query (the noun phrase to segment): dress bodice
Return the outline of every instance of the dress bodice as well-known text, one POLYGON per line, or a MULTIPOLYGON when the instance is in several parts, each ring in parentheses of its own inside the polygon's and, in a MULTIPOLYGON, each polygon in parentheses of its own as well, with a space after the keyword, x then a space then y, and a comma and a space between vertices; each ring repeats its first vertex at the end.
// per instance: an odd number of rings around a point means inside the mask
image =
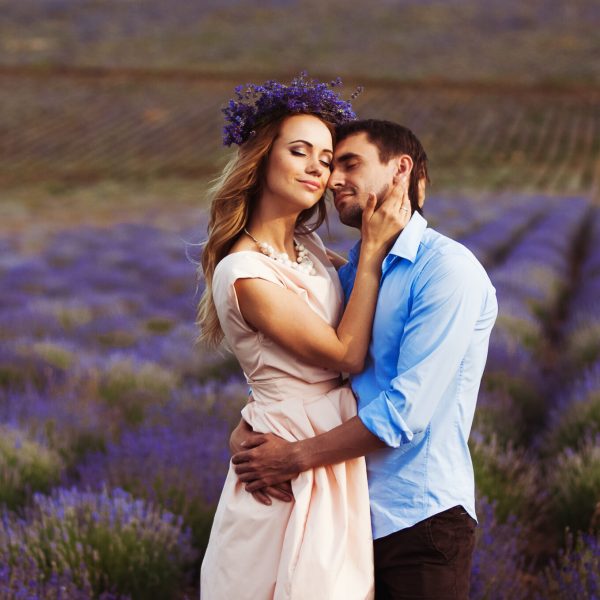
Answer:
MULTIPOLYGON (((309 383, 323 382, 336 377, 338 373, 322 367, 308 364, 260 332, 253 329, 244 319, 240 311, 234 284, 240 278, 259 278, 291 291, 301 297, 319 316, 333 327, 337 327, 343 310, 343 294, 336 271, 327 256, 322 242, 317 234, 313 233, 300 237, 314 264, 316 274, 312 275, 298 271, 256 251, 242 251, 229 254, 218 263, 213 275, 213 297, 226 342, 238 360, 249 383, 264 383, 281 379, 291 378, 309 383)), ((290 314, 288 318, 293 319, 296 315, 290 314)))

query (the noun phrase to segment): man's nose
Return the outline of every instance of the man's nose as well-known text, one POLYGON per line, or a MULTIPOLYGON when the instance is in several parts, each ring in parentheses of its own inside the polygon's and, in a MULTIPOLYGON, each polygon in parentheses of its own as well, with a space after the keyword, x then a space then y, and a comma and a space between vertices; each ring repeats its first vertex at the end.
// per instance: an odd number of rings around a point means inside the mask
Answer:
POLYGON ((333 190, 343 185, 343 180, 339 172, 335 168, 331 173, 327 185, 329 189, 333 190))

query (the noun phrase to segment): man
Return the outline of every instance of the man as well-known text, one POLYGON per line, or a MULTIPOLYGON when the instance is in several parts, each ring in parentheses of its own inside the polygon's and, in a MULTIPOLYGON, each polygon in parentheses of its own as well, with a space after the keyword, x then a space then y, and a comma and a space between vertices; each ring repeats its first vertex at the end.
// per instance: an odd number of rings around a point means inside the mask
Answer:
MULTIPOLYGON (((406 128, 383 120, 354 121, 339 128, 329 186, 342 223, 360 228, 362 209, 371 190, 380 197, 401 180, 407 181, 413 215, 384 260, 370 347, 364 371, 351 380, 358 402, 358 416, 327 433, 291 444, 271 435, 253 434, 240 425, 232 436, 233 447, 241 443, 247 449, 232 457, 239 477, 249 492, 281 495, 285 487, 276 488, 304 470, 366 455, 374 542, 376 599, 468 599, 471 558, 474 545, 475 521, 473 469, 467 443, 486 357, 490 333, 498 312, 495 291, 481 265, 465 247, 428 228, 418 201, 427 173, 426 155, 418 139, 406 128)), ((347 298, 352 288, 359 251, 356 246, 339 274, 347 298)))

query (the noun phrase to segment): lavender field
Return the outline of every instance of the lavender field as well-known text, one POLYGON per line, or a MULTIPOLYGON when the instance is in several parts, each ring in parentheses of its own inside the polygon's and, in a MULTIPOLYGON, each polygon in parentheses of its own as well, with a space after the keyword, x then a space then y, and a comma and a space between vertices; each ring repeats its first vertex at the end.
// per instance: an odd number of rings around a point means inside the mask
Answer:
MULTIPOLYGON (((172 228, 122 222, 109 228, 86 226, 49 234, 36 251, 26 248, 22 237, 4 233, 0 266, 0 465, 0 500, 7 508, 0 527, 0 589, 6 597, 192 598, 198 566, 228 461, 227 437, 248 392, 234 360, 228 354, 208 354, 195 345, 194 311, 199 292, 194 261, 205 218, 199 209, 194 226, 187 220, 172 228)), ((473 598, 595 598, 600 580, 599 540, 588 533, 600 516, 600 342, 600 210, 584 199, 508 194, 475 200, 455 195, 428 198, 430 224, 466 243, 485 263, 498 290, 500 309, 471 441, 477 477, 481 526, 473 573, 473 598), (573 532, 567 544, 565 527, 573 532)), ((334 249, 347 251, 354 237, 333 218, 323 236, 334 249)))
MULTIPOLYGON (((493 335, 470 443, 476 474, 480 524, 472 574, 473 600, 599 600, 600 594, 600 73, 598 66, 600 11, 594 1, 393 0, 377 3, 308 0, 228 1, 0 0, 0 454, 0 598, 8 600, 181 600, 198 597, 199 567, 229 458, 227 439, 249 392, 236 362, 228 352, 208 352, 196 344, 195 309, 203 286, 196 267, 207 224, 205 190, 228 156, 220 144, 221 110, 237 83, 292 76, 303 69, 327 79, 342 74, 347 97, 358 83, 366 88, 354 104, 360 116, 393 119, 409 126, 425 144, 432 178, 424 211, 430 225, 467 245, 485 265, 498 292, 500 313, 493 335)), ((329 224, 320 231, 328 246, 345 254, 357 234, 338 224, 331 206, 329 224)))

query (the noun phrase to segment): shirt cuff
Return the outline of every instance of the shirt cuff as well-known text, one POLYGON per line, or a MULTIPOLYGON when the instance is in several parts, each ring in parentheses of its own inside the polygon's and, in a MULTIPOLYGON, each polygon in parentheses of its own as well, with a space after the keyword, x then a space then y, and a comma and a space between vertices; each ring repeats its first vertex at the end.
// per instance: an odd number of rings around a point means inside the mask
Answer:
POLYGON ((414 434, 408 426, 394 405, 385 392, 383 392, 358 412, 358 416, 369 431, 385 443, 388 447, 397 448, 402 444, 411 442, 414 436, 414 434))

